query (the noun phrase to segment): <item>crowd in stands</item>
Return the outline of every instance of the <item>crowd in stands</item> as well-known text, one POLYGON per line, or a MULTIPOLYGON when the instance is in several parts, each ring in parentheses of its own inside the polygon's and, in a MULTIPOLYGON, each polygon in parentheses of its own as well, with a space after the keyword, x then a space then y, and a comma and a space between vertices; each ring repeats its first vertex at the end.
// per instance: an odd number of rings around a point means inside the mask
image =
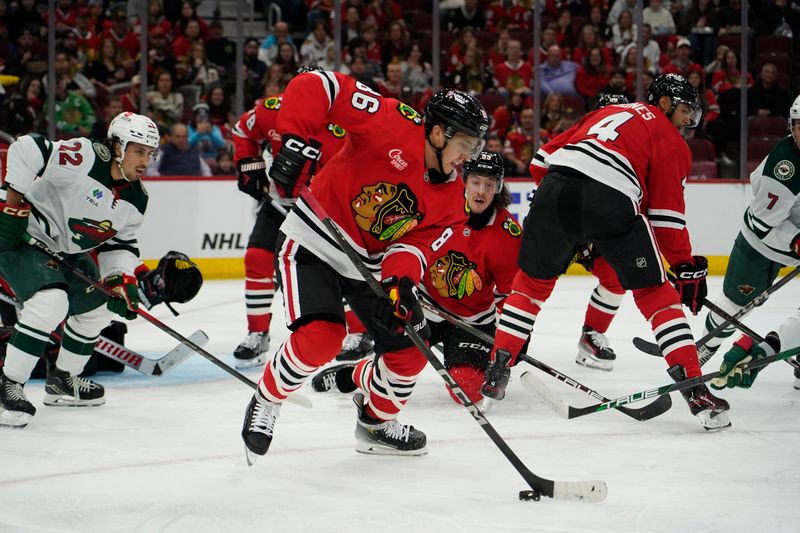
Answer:
MULTIPOLYGON (((637 55, 643 55, 645 89, 658 73, 682 73, 697 87, 704 113, 703 123, 688 136, 711 141, 716 157, 737 158, 740 90, 748 89, 749 115, 763 120, 787 116, 789 105, 798 88, 797 63, 800 29, 800 0, 754 0, 750 2, 750 61, 743 67, 739 58, 741 0, 646 0, 643 15, 644 48, 636 47, 635 0, 546 0, 543 7, 540 49, 533 50, 531 0, 449 0, 442 4, 440 83, 476 93, 493 117, 491 144, 503 150, 509 175, 527 175, 535 126, 533 107, 534 53, 540 60, 541 112, 540 138, 546 141, 569 127, 594 106, 599 93, 623 93, 633 101, 637 55)), ((208 174, 230 172, 231 129, 237 118, 232 111, 236 84, 235 44, 219 19, 205 20, 191 1, 149 0, 147 14, 148 113, 163 130, 164 156, 152 173, 208 174)), ((109 118, 122 110, 139 111, 140 22, 135 2, 112 3, 106 0, 56 0, 55 115, 59 139, 83 134, 102 137, 109 118)), ((421 110, 433 89, 431 0, 344 0, 342 8, 342 72, 372 86, 383 95, 398 98, 421 110)), ((12 135, 47 131, 47 2, 43 0, 0 0, 0 130, 12 135)), ((243 78, 246 109, 259 99, 282 92, 303 63, 335 70, 331 0, 278 0, 283 16, 268 32, 245 38, 243 78)))

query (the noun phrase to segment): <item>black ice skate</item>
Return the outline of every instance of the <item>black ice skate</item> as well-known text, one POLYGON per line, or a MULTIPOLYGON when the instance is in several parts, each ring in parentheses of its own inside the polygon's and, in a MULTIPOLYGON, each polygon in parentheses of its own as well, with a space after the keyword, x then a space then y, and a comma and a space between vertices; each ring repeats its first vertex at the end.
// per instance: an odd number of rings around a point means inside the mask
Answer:
POLYGON ((616 354, 611 348, 605 335, 583 325, 582 334, 578 344, 579 349, 576 358, 576 363, 583 366, 608 371, 612 370, 616 354))
POLYGON ((242 436, 246 449, 246 457, 248 465, 252 466, 258 457, 266 454, 270 446, 273 437, 274 429, 280 410, 281 404, 270 402, 257 390, 251 399, 245 414, 242 436))
POLYGON ((364 407, 364 397, 363 393, 356 393, 353 400, 358 409, 359 414, 355 434, 357 441, 356 451, 360 453, 380 455, 403 455, 418 456, 427 454, 425 434, 412 426, 400 424, 397 420, 385 421, 377 420, 368 416, 364 407))
POLYGON ((235 365, 236 369, 243 369, 263 365, 266 360, 266 356, 269 349, 270 338, 267 332, 248 332, 247 336, 234 351, 235 365))
MULTIPOLYGON (((795 379, 793 387, 797 390, 800 390, 800 368, 795 368, 794 373, 795 379)), ((796 360, 799 364, 800 362, 800 356, 796 356, 796 360)))
POLYGON ((30 418, 35 414, 36 410, 34 406, 29 402, 24 393, 24 385, 16 382, 6 377, 4 373, 0 369, 0 425, 5 427, 24 428, 28 423, 30 418))
MULTIPOLYGON (((723 429, 732 426, 727 413, 729 409, 729 403, 723 399, 714 396, 708 389, 705 384, 702 383, 692 388, 684 389, 680 391, 689 406, 691 413, 697 417, 705 430, 710 431, 714 431, 723 429)), ((681 381, 685 379, 685 370, 681 366, 676 364, 668 369, 668 374, 677 382, 681 381)))
POLYGON ((353 361, 357 361, 373 354, 374 342, 367 333, 360 333, 358 334, 349 334, 344 341, 341 352, 336 356, 336 360, 342 362, 353 361))
POLYGON ((481 394, 486 397, 496 400, 502 400, 505 395, 505 390, 509 381, 510 375, 509 363, 511 359, 511 354, 505 350, 497 350, 494 362, 490 363, 485 373, 485 382, 481 388, 481 394))
POLYGON ((76 376, 71 376, 68 372, 60 370, 55 364, 47 364, 47 379, 45 387, 46 394, 43 404, 50 406, 59 406, 78 407, 103 405, 105 402, 103 386, 87 379, 76 376))
POLYGON ((313 390, 317 392, 326 392, 335 389, 339 392, 348 393, 355 391, 357 387, 352 377, 353 368, 357 367, 355 363, 344 363, 346 364, 333 365, 318 372, 312 379, 311 385, 313 390))

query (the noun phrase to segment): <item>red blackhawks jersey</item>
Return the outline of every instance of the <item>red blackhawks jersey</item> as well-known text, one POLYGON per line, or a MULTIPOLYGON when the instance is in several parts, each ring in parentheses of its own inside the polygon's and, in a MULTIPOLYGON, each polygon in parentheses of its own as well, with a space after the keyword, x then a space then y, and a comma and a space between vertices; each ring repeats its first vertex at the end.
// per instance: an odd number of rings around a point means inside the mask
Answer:
MULTIPOLYGON (((278 129, 281 134, 291 133, 307 139, 315 136, 325 124, 332 122, 340 125, 348 131, 344 146, 314 178, 310 190, 371 271, 384 277, 407 275, 418 284, 430 254, 444 245, 466 218, 463 207, 464 185, 454 171, 443 184, 429 182, 424 158, 425 136, 422 118, 413 108, 395 99, 382 97, 365 85, 339 73, 318 71, 299 75, 292 80, 285 91, 283 106, 278 118, 278 129)), ((330 264, 339 274, 354 279, 362 279, 359 273, 335 243, 305 200, 301 196, 281 228, 290 240, 297 242, 330 264)))
MULTIPOLYGON (((275 95, 258 101, 252 109, 243 113, 233 130, 234 154, 234 165, 238 164, 240 159, 248 157, 262 157, 262 144, 268 141, 271 145, 271 152, 276 155, 282 144, 281 136, 277 129, 277 118, 283 102, 283 95, 275 95)), ((321 157, 317 168, 321 168, 344 144, 346 134, 345 130, 336 124, 327 123, 312 136, 322 143, 321 157)), ((270 187, 269 195, 279 203, 285 206, 292 205, 295 200, 281 197, 276 187, 270 187)), ((298 187, 306 187, 311 177, 305 174, 298 181, 298 187)))
MULTIPOLYGON (((500 209, 493 214, 486 226, 477 230, 466 225, 433 254, 424 276, 420 289, 424 299, 435 306, 461 318, 474 325, 484 325, 494 323, 496 312, 496 303, 510 294, 512 281, 518 269, 517 260, 522 231, 520 226, 506 209, 500 209)), ((438 322, 436 317, 431 319, 438 322)))
POLYGON ((692 261, 691 244, 685 221, 684 182, 690 171, 691 159, 689 148, 677 129, 665 114, 653 106, 640 103, 607 106, 584 116, 577 124, 540 148, 531 163, 530 169, 535 181, 540 182, 550 166, 560 166, 574 169, 621 192, 630 198, 636 210, 648 218, 661 251, 671 265, 692 261))

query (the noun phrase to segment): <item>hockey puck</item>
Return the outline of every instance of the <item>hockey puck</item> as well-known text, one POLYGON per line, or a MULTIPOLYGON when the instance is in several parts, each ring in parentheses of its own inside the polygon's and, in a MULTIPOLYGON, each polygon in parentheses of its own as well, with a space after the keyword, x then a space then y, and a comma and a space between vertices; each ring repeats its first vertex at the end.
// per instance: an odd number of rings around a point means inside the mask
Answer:
POLYGON ((539 501, 542 495, 538 492, 533 490, 523 490, 519 492, 519 499, 522 501, 539 501))

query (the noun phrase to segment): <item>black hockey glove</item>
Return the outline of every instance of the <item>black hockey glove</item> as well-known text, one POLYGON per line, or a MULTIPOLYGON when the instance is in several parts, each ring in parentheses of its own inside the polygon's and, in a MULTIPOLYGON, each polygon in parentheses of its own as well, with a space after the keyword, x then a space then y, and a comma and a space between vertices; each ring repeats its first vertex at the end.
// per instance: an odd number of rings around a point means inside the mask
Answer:
POLYGON ((266 163, 261 157, 248 157, 240 159, 237 165, 238 186, 239 190, 251 196, 258 201, 263 200, 263 188, 269 185, 266 173, 266 163))
POLYGON ((694 256, 694 263, 683 263, 674 267, 676 277, 675 282, 675 287, 681 299, 681 303, 690 309, 692 313, 696 315, 702 308, 705 299, 707 295, 707 284, 706 279, 708 272, 708 260, 703 256, 694 256))
POLYGON ((185 303, 194 298, 202 286, 203 280, 201 272, 195 263, 183 253, 175 251, 170 251, 160 259, 157 267, 137 277, 142 303, 148 308, 163 302, 175 313, 169 303, 185 303))
POLYGON ((597 257, 594 246, 591 244, 583 244, 575 248, 575 263, 580 265, 588 272, 592 272, 593 265, 595 257, 597 257))
POLYGON ((388 297, 379 299, 376 307, 375 316, 378 324, 393 334, 401 334, 406 323, 410 325, 422 338, 430 337, 430 328, 417 298, 417 290, 412 280, 405 276, 399 279, 393 276, 382 281, 381 285, 386 292, 388 297))
POLYGON ((299 137, 291 134, 286 134, 282 137, 283 145, 275 156, 268 175, 275 181, 281 195, 288 198, 296 197, 299 192, 295 190, 298 180, 305 173, 313 177, 318 162, 321 156, 321 143, 313 138, 306 141, 299 137))

